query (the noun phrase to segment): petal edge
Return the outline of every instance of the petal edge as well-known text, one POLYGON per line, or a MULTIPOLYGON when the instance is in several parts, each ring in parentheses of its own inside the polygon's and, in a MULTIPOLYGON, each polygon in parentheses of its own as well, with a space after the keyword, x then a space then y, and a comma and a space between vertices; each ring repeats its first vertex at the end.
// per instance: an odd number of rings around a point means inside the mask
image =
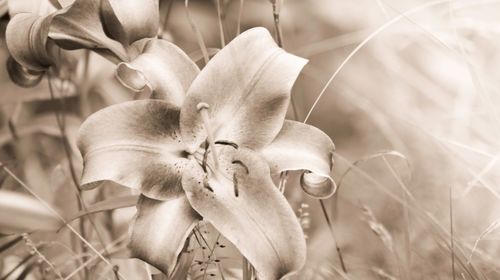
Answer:
POLYGON ((78 147, 84 159, 84 169, 82 179, 83 188, 93 187, 95 182, 106 180, 113 181, 130 188, 139 189, 146 195, 152 198, 162 200, 176 197, 183 192, 180 186, 181 176, 187 160, 183 156, 184 147, 178 135, 178 124, 179 112, 177 108, 165 102, 157 100, 141 100, 139 101, 130 101, 107 107, 91 115, 81 126, 78 135, 78 147))
POLYGON ((194 81, 189 90, 181 110, 181 131, 182 137, 191 150, 195 150, 206 138, 206 132, 202 124, 202 120, 197 109, 197 105, 202 102, 209 105, 209 116, 216 140, 226 140, 234 142, 242 146, 254 149, 260 148, 271 142, 280 130, 288 107, 291 89, 296 79, 307 60, 293 55, 278 47, 267 29, 259 27, 248 30, 238 36, 212 58, 194 81))
POLYGON ((280 279, 299 270, 305 262, 306 248, 305 239, 301 227, 295 214, 284 196, 280 193, 271 180, 269 169, 265 161, 254 152, 241 147, 235 151, 232 147, 220 148, 221 158, 226 158, 219 164, 221 172, 226 172, 216 177, 210 177, 206 182, 204 172, 200 166, 193 166, 193 172, 185 173, 182 180, 182 184, 188 199, 192 206, 203 218, 209 222, 223 235, 236 246, 255 268, 260 279, 280 279), (210 188, 203 183, 207 182, 210 188))
POLYGON ((141 196, 137 206, 138 210, 136 218, 131 226, 131 233, 129 247, 132 252, 132 256, 140 259, 154 266, 160 270, 166 275, 171 275, 174 270, 178 259, 192 230, 200 219, 199 215, 192 209, 185 196, 170 200, 164 201, 158 201, 141 196))
POLYGON ((320 130, 313 126, 294 121, 286 120, 280 132, 270 145, 267 146, 260 151, 269 164, 274 175, 284 171, 302 170, 304 171, 301 177, 301 185, 306 193, 316 198, 326 198, 332 195, 336 190, 336 185, 330 175, 333 165, 333 154, 335 147, 330 137, 320 130))

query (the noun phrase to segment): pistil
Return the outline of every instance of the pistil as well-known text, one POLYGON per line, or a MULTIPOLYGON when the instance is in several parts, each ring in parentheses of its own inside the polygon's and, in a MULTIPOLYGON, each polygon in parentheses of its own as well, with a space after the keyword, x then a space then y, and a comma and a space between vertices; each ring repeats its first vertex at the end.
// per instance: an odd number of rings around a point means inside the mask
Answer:
POLYGON ((207 103, 202 102, 197 105, 197 109, 201 116, 207 135, 207 137, 212 156, 214 163, 215 170, 218 170, 218 158, 216 150, 213 132, 209 123, 209 118, 208 111, 210 107, 207 103))

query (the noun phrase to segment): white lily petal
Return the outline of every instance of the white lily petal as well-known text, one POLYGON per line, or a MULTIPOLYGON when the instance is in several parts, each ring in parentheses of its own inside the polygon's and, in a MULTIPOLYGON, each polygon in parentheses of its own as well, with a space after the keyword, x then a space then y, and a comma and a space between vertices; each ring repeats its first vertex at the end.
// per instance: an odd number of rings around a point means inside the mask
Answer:
POLYGON ((186 241, 200 217, 191 207, 185 196, 165 201, 160 201, 141 196, 137 206, 138 212, 135 221, 131 227, 131 240, 129 246, 132 252, 132 256, 139 258, 154 266, 167 275, 171 275, 181 254, 181 252, 185 245, 186 241))
POLYGON ((56 10, 50 1, 46 0, 8 0, 2 1, 7 3, 9 15, 12 17, 20 13, 30 13, 41 16, 44 16, 56 10))
POLYGON ((333 165, 333 154, 335 147, 330 137, 320 130, 312 126, 299 122, 286 120, 279 133, 272 143, 261 150, 261 154, 265 157, 269 164, 274 175, 284 171, 291 170, 305 170, 300 181, 305 192, 314 197, 319 198, 325 198, 330 196, 336 191, 336 185, 330 175, 333 165))
POLYGON ((188 161, 183 156, 184 146, 180 140, 178 133, 179 109, 165 102, 156 100, 139 100, 126 102, 108 107, 97 112, 90 116, 81 126, 78 137, 78 145, 84 160, 84 168, 82 182, 85 188, 93 187, 94 183, 104 180, 110 180, 131 188, 140 188, 143 194, 155 199, 168 199, 182 194, 180 183, 183 170, 188 161))
POLYGON ((120 64, 116 73, 119 80, 127 87, 140 91, 149 85, 153 90, 153 98, 161 99, 177 106, 181 106, 185 98, 187 90, 199 72, 198 66, 179 48, 173 44, 165 40, 157 39, 151 39, 146 45, 142 53, 129 64, 120 64))
POLYGON ((156 36, 159 28, 160 19, 159 10, 159 0, 101 0, 101 10, 105 28, 111 38, 121 42, 123 45, 127 46, 140 39, 156 36))
POLYGON ((234 244, 256 269, 259 279, 279 279, 300 269, 305 262, 306 246, 302 230, 296 216, 285 198, 274 185, 271 179, 268 166, 263 158, 259 157, 256 153, 244 148, 235 149, 231 147, 219 148, 220 156, 219 175, 210 177, 205 182, 205 175, 200 165, 193 165, 190 172, 185 172, 182 180, 182 184, 188 199, 194 209, 209 222, 223 235, 234 244))
POLYGON ((65 49, 72 50, 82 48, 92 49, 113 61, 125 61, 129 59, 123 46, 118 42, 110 38, 106 35, 101 21, 100 12, 100 0, 77 0, 71 5, 57 11, 52 21, 50 28, 49 37, 53 39, 58 45, 65 49))
POLYGON ((241 34, 215 55, 201 72, 190 87, 184 104, 181 110, 181 132, 183 140, 194 151, 206 138, 206 132, 202 124, 202 120, 197 108, 198 103, 205 103, 209 105, 209 115, 212 128, 215 134, 215 140, 229 140, 246 147, 253 148, 259 148, 272 141, 281 128, 288 106, 291 89, 300 71, 307 61, 284 51, 276 45, 272 37, 265 28, 253 28, 241 34))

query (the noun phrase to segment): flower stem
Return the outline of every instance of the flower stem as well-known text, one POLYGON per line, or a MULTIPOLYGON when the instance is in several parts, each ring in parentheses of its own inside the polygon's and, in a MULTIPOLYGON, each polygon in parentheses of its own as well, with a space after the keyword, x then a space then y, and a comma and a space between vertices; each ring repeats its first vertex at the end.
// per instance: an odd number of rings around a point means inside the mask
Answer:
MULTIPOLYGON (((48 210, 57 218, 73 233, 94 253, 107 265, 112 266, 114 265, 106 258, 88 241, 73 227, 47 202, 38 195, 25 183, 18 177, 8 168, 4 164, 0 162, 0 169, 7 173, 11 178, 15 181, 28 192, 32 195, 48 210)), ((118 272, 119 278, 126 280, 127 278, 118 272)))
POLYGON ((272 1, 273 15, 276 33, 276 37, 277 43, 279 47, 283 48, 283 39, 281 27, 280 22, 280 15, 278 7, 277 1, 272 1))
POLYGON ((201 33, 193 19, 191 17, 189 10, 189 0, 185 0, 185 7, 187 18, 190 24, 193 31, 196 35, 198 43, 200 47, 201 52, 202 52, 205 64, 207 64, 209 60, 209 57, 208 52, 201 33))
POLYGON ((243 8, 244 4, 244 0, 240 0, 239 5, 239 9, 237 21, 237 29, 236 36, 240 35, 241 31, 241 21, 243 8))
POLYGON ((221 9, 220 0, 216 0, 216 4, 218 19, 219 30, 221 43, 221 48, 224 48, 225 46, 225 40, 223 24, 222 13, 221 9))
POLYGON ((332 237, 334 241, 337 253, 340 263, 342 270, 345 274, 347 274, 347 270, 341 250, 337 243, 337 241, 333 228, 332 224, 325 206, 323 200, 319 199, 320 205, 327 224, 332 237))

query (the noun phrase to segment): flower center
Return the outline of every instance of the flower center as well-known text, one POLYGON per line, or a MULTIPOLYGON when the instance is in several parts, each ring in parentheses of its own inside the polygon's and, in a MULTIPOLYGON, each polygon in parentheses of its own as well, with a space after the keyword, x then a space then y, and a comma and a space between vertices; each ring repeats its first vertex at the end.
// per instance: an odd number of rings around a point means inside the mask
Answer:
MULTIPOLYGON (((219 158, 219 154, 216 145, 229 146, 238 151, 239 147, 237 143, 225 140, 215 140, 212 128, 211 128, 209 120, 209 105, 203 102, 197 103, 197 110, 200 115, 207 134, 207 138, 204 144, 203 143, 193 155, 203 169, 207 177, 206 178, 205 187, 214 193, 214 191, 210 186, 208 181, 210 177, 217 180, 222 180, 226 179, 232 181, 234 188, 234 193, 237 198, 239 196, 238 179, 236 171, 234 168, 242 168, 244 174, 249 175, 249 168, 240 160, 233 160, 229 162, 225 162, 223 158, 219 158), (209 160, 209 153, 212 160, 209 160), (221 164, 225 164, 222 167, 221 164)), ((220 147, 225 155, 223 147, 220 147)))

